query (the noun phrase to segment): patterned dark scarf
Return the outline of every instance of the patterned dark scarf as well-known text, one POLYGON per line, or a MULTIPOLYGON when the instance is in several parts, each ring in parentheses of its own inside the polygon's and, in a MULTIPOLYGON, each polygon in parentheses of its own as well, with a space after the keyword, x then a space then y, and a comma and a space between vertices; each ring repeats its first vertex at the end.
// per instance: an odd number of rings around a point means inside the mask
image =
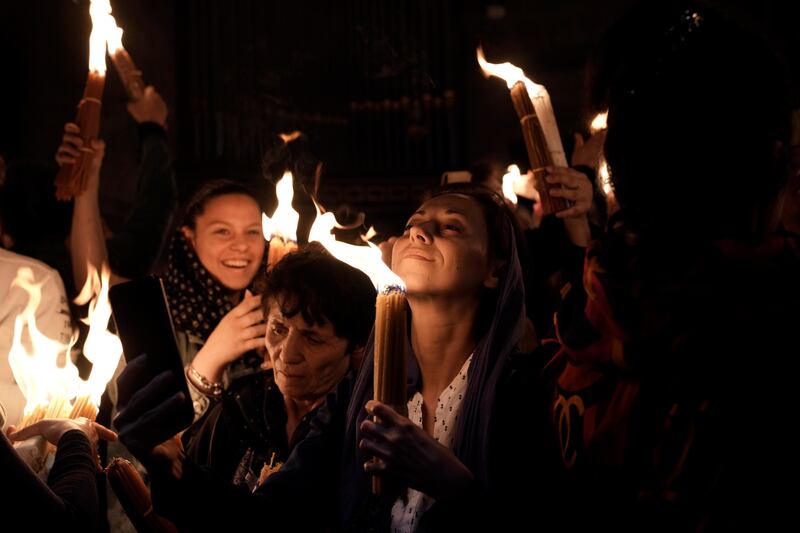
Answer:
POLYGON ((179 229, 173 236, 169 244, 167 269, 163 279, 167 296, 176 330, 188 332, 206 340, 221 320, 234 306, 226 296, 227 290, 204 267, 195 253, 192 245, 179 229))

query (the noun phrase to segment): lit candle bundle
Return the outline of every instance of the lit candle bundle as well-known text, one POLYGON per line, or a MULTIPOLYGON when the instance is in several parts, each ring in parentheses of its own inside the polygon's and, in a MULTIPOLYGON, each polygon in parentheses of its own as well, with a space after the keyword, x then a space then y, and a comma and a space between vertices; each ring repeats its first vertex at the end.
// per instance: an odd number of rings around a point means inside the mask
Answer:
MULTIPOLYGON (((369 276, 377 290, 374 347, 373 383, 374 389, 374 399, 390 406, 403 416, 407 416, 407 367, 406 350, 407 328, 405 283, 383 262, 380 249, 368 241, 371 231, 364 238, 366 246, 357 246, 337 241, 332 233, 334 227, 339 227, 332 213, 322 213, 318 207, 318 214, 310 231, 309 242, 318 241, 336 258, 360 270, 369 276)), ((381 492, 380 478, 374 477, 373 482, 373 492, 377 494, 381 492)))
MULTIPOLYGON (((138 100, 142 96, 145 86, 142 77, 142 72, 137 68, 130 55, 122 44, 122 40, 123 30, 117 26, 114 17, 110 15, 111 9, 109 5, 108 10, 108 15, 109 23, 106 37, 108 53, 111 58, 124 87, 129 99, 133 101, 138 100)), ((109 0, 101 0, 106 4, 109 0)))
POLYGON ((299 219, 299 213, 293 209, 292 202, 294 194, 292 173, 287 171, 276 185, 276 193, 278 200, 278 205, 271 218, 262 212, 262 230, 265 238, 269 244, 267 266, 268 270, 275 266, 284 256, 298 248, 296 230, 299 219))
POLYGON ((536 84, 526 77, 523 71, 510 63, 495 64, 487 63, 480 47, 477 51, 478 61, 486 77, 493 75, 504 79, 507 83, 515 110, 519 118, 526 147, 536 187, 539 192, 542 210, 545 215, 565 209, 569 205, 565 199, 549 196, 544 167, 553 165, 564 167, 568 166, 557 125, 549 94, 544 86, 536 84))
MULTIPOLYGON (((373 373, 374 399, 391 407, 402 416, 407 416, 407 363, 405 355, 406 335, 406 299, 405 290, 399 287, 389 287, 380 291, 376 299, 374 362, 373 373)), ((372 490, 374 494, 382 494, 381 477, 372 477, 372 490)))
POLYGON ((79 127, 83 144, 75 164, 63 164, 56 178, 56 197, 61 200, 68 200, 84 191, 87 185, 89 163, 93 154, 89 143, 98 136, 100 117, 106 70, 105 56, 106 52, 106 36, 108 28, 108 14, 110 7, 107 0, 92 1, 89 8, 92 21, 92 29, 90 37, 89 70, 83 96, 79 103, 75 122, 79 127))
MULTIPOLYGON (((24 428, 46 418, 74 418, 85 417, 93 421, 96 417, 101 396, 118 365, 122 352, 122 347, 118 337, 106 330, 112 313, 108 299, 109 271, 106 266, 100 276, 94 268, 88 268, 89 277, 76 302, 81 303, 89 302, 88 316, 85 320, 90 326, 83 352, 93 366, 87 381, 82 380, 69 357, 71 346, 49 338, 40 331, 36 324, 36 311, 42 300, 41 282, 35 282, 32 269, 21 267, 11 286, 23 289, 29 296, 27 305, 15 320, 13 339, 8 360, 14 376, 26 400, 25 412, 17 428, 24 428), (22 342, 22 331, 27 328, 31 350, 22 342)), ((40 438, 14 444, 20 456, 37 471, 43 469, 54 449, 40 438)))

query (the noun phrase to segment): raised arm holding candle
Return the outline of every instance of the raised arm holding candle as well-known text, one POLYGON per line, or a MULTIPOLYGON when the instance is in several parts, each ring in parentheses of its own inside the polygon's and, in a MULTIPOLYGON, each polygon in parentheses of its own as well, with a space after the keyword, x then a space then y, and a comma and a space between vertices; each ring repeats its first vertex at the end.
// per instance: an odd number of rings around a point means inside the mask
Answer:
POLYGON ((568 166, 562 145, 549 94, 544 86, 534 83, 525 76, 522 70, 509 63, 497 64, 487 63, 480 47, 477 52, 478 62, 486 76, 497 76, 505 80, 509 88, 512 101, 520 122, 532 170, 541 198, 543 213, 547 215, 565 209, 569 204, 562 198, 554 198, 549 194, 544 177, 546 167, 554 165, 564 167, 568 166))
POLYGON ((80 134, 83 142, 76 162, 62 165, 56 178, 56 196, 61 200, 69 200, 86 189, 89 169, 92 157, 91 141, 98 137, 102 97, 105 83, 106 67, 105 57, 106 53, 106 39, 111 27, 108 14, 110 10, 107 0, 96 0, 90 4, 90 12, 92 20, 92 30, 89 42, 89 70, 83 96, 79 103, 75 122, 80 129, 80 134))
POLYGON ((549 94, 545 88, 529 80, 521 69, 509 63, 493 64, 485 60, 482 49, 478 48, 477 53, 478 61, 486 77, 494 75, 506 81, 516 111, 519 117, 531 167, 535 187, 538 192, 543 216, 553 214, 563 219, 570 239, 576 245, 585 247, 590 242, 591 235, 587 219, 578 215, 585 213, 585 189, 581 173, 568 167, 549 94))
POLYGON ((137 68, 128 52, 123 46, 121 41, 122 35, 122 30, 115 26, 115 31, 110 32, 107 43, 109 54, 119 75, 129 99, 133 101, 139 100, 142 96, 145 88, 141 71, 137 68))
MULTIPOLYGON (((405 285, 400 277, 393 273, 383 261, 380 249, 367 241, 367 246, 355 246, 337 241, 331 232, 337 224, 332 213, 321 213, 318 207, 318 216, 310 231, 309 240, 320 242, 337 258, 361 270, 369 275, 377 289, 374 342, 373 388, 375 400, 390 406, 398 412, 406 416, 406 341, 407 343, 405 285)), ((380 479, 376 477, 373 481, 372 492, 379 495, 382 491, 380 479)))

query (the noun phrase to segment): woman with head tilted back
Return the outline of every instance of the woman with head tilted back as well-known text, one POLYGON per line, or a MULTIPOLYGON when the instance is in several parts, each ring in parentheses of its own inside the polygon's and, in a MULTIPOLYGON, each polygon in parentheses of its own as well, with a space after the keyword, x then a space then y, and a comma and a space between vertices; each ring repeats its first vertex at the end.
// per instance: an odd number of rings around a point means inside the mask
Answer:
POLYGON ((594 92, 609 104, 605 152, 620 210, 611 220, 608 239, 589 248, 585 269, 585 291, 576 285, 567 297, 583 312, 558 316, 559 335, 565 350, 550 364, 552 419, 562 447, 565 494, 562 529, 665 530, 768 530, 771 523, 782 524, 788 505, 781 501, 779 476, 788 471, 786 448, 793 386, 785 365, 797 357, 800 290, 800 256, 795 238, 774 233, 787 174, 786 155, 789 115, 782 68, 760 40, 731 24, 716 12, 689 2, 638 8, 613 31, 598 67, 594 92))
MULTIPOLYGON (((307 437, 298 444, 282 469, 251 494, 218 486, 171 447, 148 438, 148 425, 171 423, 171 392, 150 387, 136 394, 153 398, 147 408, 131 408, 120 415, 121 440, 131 443, 154 475, 155 507, 184 527, 233 526, 267 519, 273 527, 339 528, 414 531, 508 523, 529 510, 522 504, 534 496, 514 489, 522 479, 533 491, 542 475, 546 441, 535 436, 541 433, 534 384, 540 362, 535 356, 518 354, 516 347, 523 331, 524 297, 513 222, 501 197, 481 188, 447 189, 428 200, 410 217, 405 233, 394 246, 393 267, 406 283, 410 314, 408 418, 372 400, 372 341, 365 347, 366 359, 356 382, 344 379, 314 421, 307 437), (379 498, 370 497, 370 475, 383 476, 389 489, 379 498), (192 512, 197 506, 214 505, 233 510, 222 518, 192 512), (369 413, 379 416, 379 424, 366 420, 369 413)), ((573 182, 572 170, 553 170, 553 182, 573 182)), ((571 214, 585 216, 585 207, 571 214)))

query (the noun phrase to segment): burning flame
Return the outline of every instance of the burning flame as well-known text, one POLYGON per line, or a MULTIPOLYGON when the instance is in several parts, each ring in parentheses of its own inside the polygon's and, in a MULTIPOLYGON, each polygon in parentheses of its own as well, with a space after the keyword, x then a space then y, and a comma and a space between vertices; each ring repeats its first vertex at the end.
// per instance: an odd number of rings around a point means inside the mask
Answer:
POLYGON ((7 358, 15 379, 27 401, 23 413, 28 416, 38 407, 45 407, 56 397, 69 398, 75 396, 80 380, 77 369, 69 357, 70 345, 65 345, 44 335, 37 327, 35 312, 41 302, 43 282, 35 283, 33 271, 27 267, 20 267, 11 286, 25 290, 29 296, 27 305, 15 320, 12 344, 7 358), (27 328, 33 352, 29 354, 22 341, 23 330, 27 328))
POLYGON ((607 163, 603 157, 599 169, 599 175, 601 180, 601 184, 604 192, 607 195, 612 192, 612 189, 610 179, 610 175, 607 163))
POLYGON ((94 405, 99 405, 101 397, 108 383, 113 376, 123 352, 121 342, 118 337, 107 329, 112 313, 110 302, 108 298, 110 271, 109 266, 104 264, 100 275, 92 265, 88 265, 87 279, 80 293, 76 299, 76 303, 81 304, 86 303, 91 298, 86 319, 82 320, 90 327, 82 352, 93 365, 91 373, 87 381, 82 383, 80 394, 89 396, 94 405))
POLYGON ((603 130, 607 128, 607 121, 608 111, 599 113, 595 116, 591 122, 590 127, 591 133, 595 133, 599 131, 603 130))
POLYGON ((20 268, 11 287, 20 287, 28 293, 29 299, 25 308, 15 319, 13 341, 8 357, 13 374, 26 400, 24 415, 30 415, 39 408, 57 405, 60 409, 48 409, 48 416, 64 417, 69 415, 67 402, 71 399, 85 396, 97 407, 108 382, 113 376, 122 354, 122 345, 117 336, 107 331, 111 310, 108 295, 110 273, 107 266, 103 268, 102 277, 90 264, 88 280, 75 302, 84 303, 91 300, 86 321, 90 328, 84 348, 84 354, 94 365, 87 381, 82 381, 68 354, 73 343, 65 345, 42 334, 37 327, 35 313, 41 302, 43 283, 35 283, 32 270, 26 267, 20 268), (26 327, 31 340, 32 353, 28 353, 22 342, 22 334, 26 327))
POLYGON ((89 9, 92 22, 92 28, 90 39, 89 69, 102 74, 106 73, 106 46, 111 54, 123 48, 121 41, 123 30, 117 26, 115 19, 111 14, 110 0, 92 0, 89 9))
POLYGON ((299 213, 292 208, 292 202, 294 194, 293 187, 293 176, 291 172, 287 171, 276 185, 276 193, 278 200, 278 205, 271 218, 262 212, 262 230, 265 238, 268 242, 274 237, 278 237, 282 239, 286 242, 290 241, 297 242, 297 237, 296 230, 299 220, 299 213))
POLYGON ((476 51, 477 60, 483 72, 486 77, 494 76, 505 80, 510 90, 517 82, 524 82, 529 95, 532 99, 537 96, 544 90, 543 86, 535 83, 525 76, 524 71, 518 67, 508 62, 497 64, 490 63, 486 61, 482 48, 479 46, 476 51))
POLYGON ((382 259, 382 254, 379 248, 367 240, 376 234, 371 227, 366 236, 362 236, 367 246, 357 246, 337 241, 332 233, 333 229, 341 226, 336 222, 334 214, 330 212, 323 213, 319 205, 317 205, 317 216, 310 230, 309 242, 319 242, 335 257, 345 263, 364 272, 371 280, 379 293, 395 288, 399 288, 405 291, 405 284, 399 276, 389 269, 382 259))
POLYGON ((516 205, 518 203, 518 199, 514 189, 514 186, 516 182, 522 179, 518 165, 510 165, 502 179, 502 190, 504 197, 516 205))
POLYGON ((301 136, 302 132, 296 130, 290 133, 279 133, 279 137, 283 140, 285 144, 288 144, 301 136))

